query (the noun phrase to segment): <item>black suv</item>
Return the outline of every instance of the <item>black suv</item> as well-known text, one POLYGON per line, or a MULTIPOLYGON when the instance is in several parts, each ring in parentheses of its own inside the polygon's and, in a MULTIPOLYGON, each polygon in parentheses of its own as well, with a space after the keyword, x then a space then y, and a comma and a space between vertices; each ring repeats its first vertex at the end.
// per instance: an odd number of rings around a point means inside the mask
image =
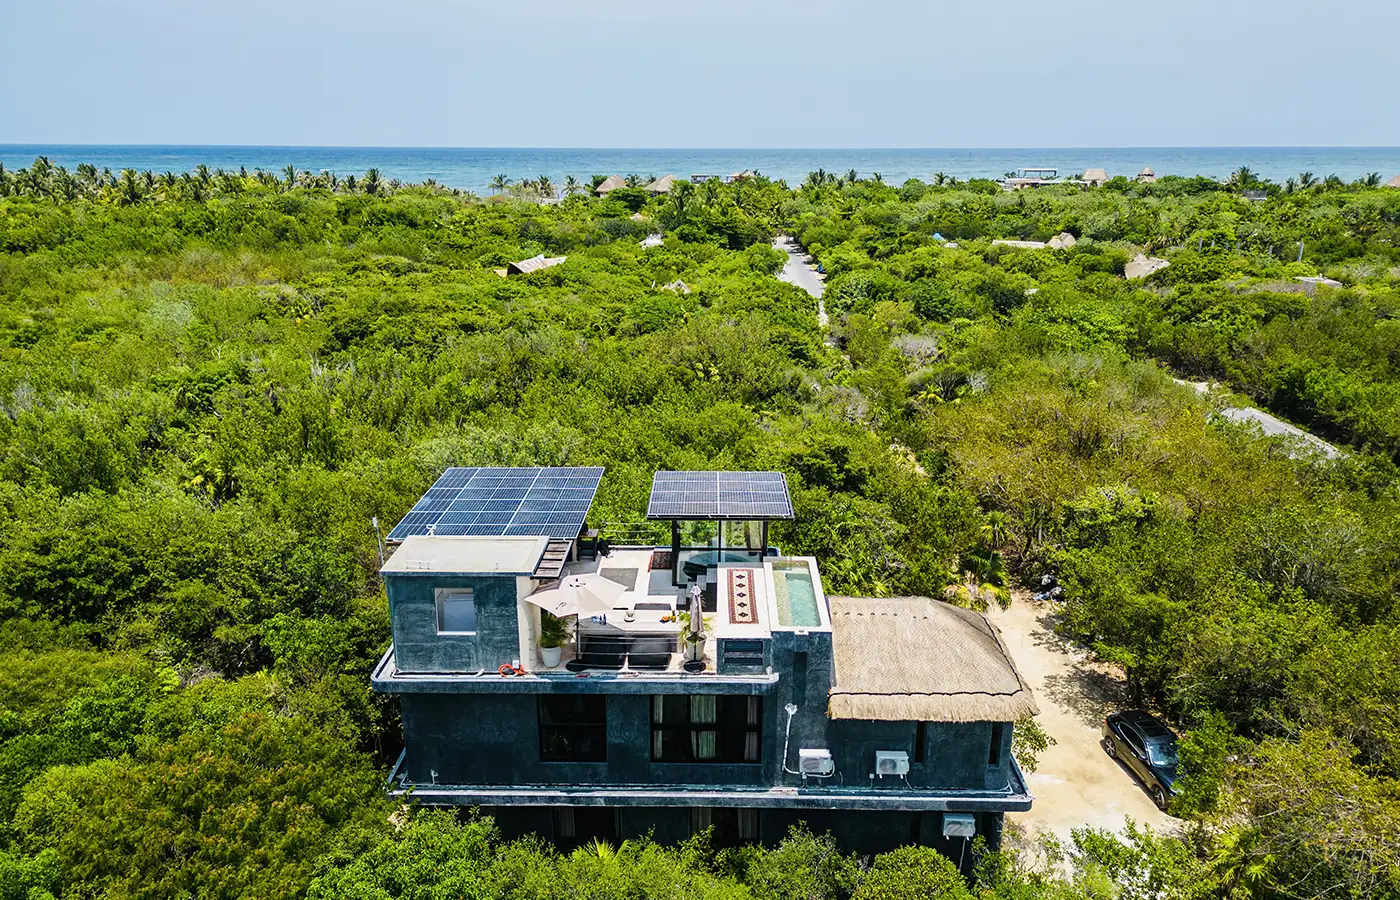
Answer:
POLYGON ((1112 714, 1105 719, 1103 745, 1109 756, 1121 762, 1141 779, 1159 808, 1166 810, 1170 801, 1177 793, 1176 783, 1178 778, 1177 737, 1160 720, 1148 713, 1136 709, 1112 714))

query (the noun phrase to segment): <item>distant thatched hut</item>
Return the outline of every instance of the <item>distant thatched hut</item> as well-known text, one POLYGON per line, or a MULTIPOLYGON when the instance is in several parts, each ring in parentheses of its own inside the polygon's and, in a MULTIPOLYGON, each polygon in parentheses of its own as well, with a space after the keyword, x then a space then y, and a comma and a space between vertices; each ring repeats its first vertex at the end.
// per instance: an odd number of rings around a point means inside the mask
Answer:
POLYGON ((668 173, 646 185, 645 189, 648 193, 655 194, 662 194, 670 192, 675 181, 674 175, 668 173))
POLYGON ((604 196, 614 190, 627 186, 625 179, 617 175, 611 175, 598 185, 594 192, 599 196, 604 196))
POLYGON ((1071 234, 1067 232, 1062 232, 1049 240, 1046 245, 1051 249, 1069 249, 1075 246, 1077 242, 1076 238, 1071 234))
POLYGON ((541 254, 525 260, 508 264, 504 271, 507 276, 527 274, 560 264, 566 260, 565 256, 551 258, 541 254))
POLYGON ((1136 182, 1147 184, 1154 183, 1157 179, 1154 170, 1149 166, 1143 168, 1136 177, 1136 182))
POLYGON ((1396 175, 1396 176, 1389 180, 1386 184, 1387 187, 1400 188, 1400 175, 1396 175))
POLYGON ((1084 172, 1081 181, 1091 186, 1101 186, 1109 180, 1106 170, 1102 168, 1091 168, 1084 172))

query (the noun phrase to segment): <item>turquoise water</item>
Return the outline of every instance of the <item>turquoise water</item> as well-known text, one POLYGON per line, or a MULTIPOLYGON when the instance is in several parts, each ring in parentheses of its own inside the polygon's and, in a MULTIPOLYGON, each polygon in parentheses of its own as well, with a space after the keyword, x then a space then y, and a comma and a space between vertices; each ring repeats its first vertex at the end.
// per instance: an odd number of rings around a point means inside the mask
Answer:
POLYGON ((817 627, 822 625, 812 577, 806 566, 799 568, 790 569, 774 567, 774 581, 782 581, 782 586, 776 588, 779 598, 786 596, 786 610, 783 603, 779 603, 779 624, 803 627, 817 627))
POLYGON ((911 177, 927 180, 938 171, 957 178, 996 177, 1020 167, 1055 167, 1064 175, 1102 166, 1111 175, 1132 175, 1149 165, 1160 175, 1224 177, 1243 164, 1276 182, 1309 170, 1320 178, 1333 173, 1348 181, 1376 171, 1387 179, 1400 172, 1400 148, 1060 148, 994 149, 652 149, 398 148, 86 145, 0 145, 0 162, 11 169, 29 165, 38 154, 71 169, 83 161, 108 168, 185 172, 202 163, 212 168, 281 170, 288 164, 311 171, 328 169, 343 175, 378 167, 383 177, 418 183, 430 177, 442 184, 486 194, 492 178, 501 173, 514 180, 546 175, 559 185, 568 174, 585 181, 591 174, 688 175, 698 173, 725 175, 748 169, 795 184, 816 168, 842 173, 853 168, 864 177, 878 171, 887 183, 898 184, 911 177))

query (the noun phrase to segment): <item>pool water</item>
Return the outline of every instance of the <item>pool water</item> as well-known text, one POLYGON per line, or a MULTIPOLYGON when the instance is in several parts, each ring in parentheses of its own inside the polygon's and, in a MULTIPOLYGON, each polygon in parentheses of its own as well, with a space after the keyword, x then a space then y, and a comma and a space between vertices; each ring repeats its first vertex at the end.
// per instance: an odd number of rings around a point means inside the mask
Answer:
POLYGON ((816 595, 811 574, 807 567, 787 569, 774 567, 774 582, 779 624, 785 626, 820 627, 821 621, 816 595))

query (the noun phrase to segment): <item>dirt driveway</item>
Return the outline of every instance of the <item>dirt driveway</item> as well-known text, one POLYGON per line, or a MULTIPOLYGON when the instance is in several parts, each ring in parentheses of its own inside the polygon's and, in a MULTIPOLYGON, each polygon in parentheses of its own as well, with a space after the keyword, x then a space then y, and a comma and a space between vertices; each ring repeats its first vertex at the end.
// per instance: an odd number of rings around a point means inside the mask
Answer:
POLYGON ((1117 831, 1123 828, 1128 817, 1157 831, 1176 830, 1176 821, 1157 809, 1143 787, 1120 764, 1107 756, 1100 744, 1102 717, 1120 705, 1121 682, 1109 667, 1093 663, 1053 634, 1050 626, 1053 609, 1018 593, 1009 610, 991 609, 988 617, 997 625, 1018 668, 1035 692, 1042 726, 1058 743, 1040 755, 1037 771, 1025 775, 1034 800, 1031 812, 1007 814, 1007 821, 1028 831, 1047 830, 1067 840, 1073 828, 1087 825, 1117 831))

